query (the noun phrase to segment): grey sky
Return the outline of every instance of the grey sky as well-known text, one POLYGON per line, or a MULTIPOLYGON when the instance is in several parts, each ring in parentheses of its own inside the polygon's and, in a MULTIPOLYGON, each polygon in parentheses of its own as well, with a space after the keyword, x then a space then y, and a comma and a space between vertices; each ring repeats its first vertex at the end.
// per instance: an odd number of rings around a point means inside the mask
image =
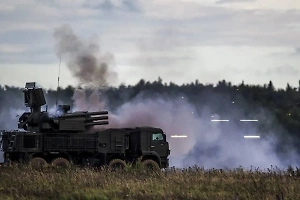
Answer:
MULTIPOLYGON (((236 83, 240 83, 243 79, 246 83, 257 84, 262 84, 272 80, 276 87, 285 87, 288 81, 292 86, 297 86, 300 78, 299 62, 300 30, 300 2, 296 0, 287 0, 283 1, 273 0, 256 1, 246 0, 241 1, 233 0, 209 0, 104 0, 97 1, 83 0, 69 1, 21 0, 1 0, 0 13, 0 84, 23 86, 26 81, 36 81, 45 87, 56 87, 59 59, 56 55, 55 44, 53 36, 54 29, 64 24, 69 24, 77 36, 87 40, 92 37, 97 38, 102 52, 111 52, 115 58, 115 62, 113 66, 118 73, 118 79, 115 84, 125 83, 134 84, 142 78, 149 80, 154 80, 160 76, 164 81, 180 83, 193 81, 198 78, 200 82, 209 83, 215 83, 222 79, 236 83)), ((76 80, 72 76, 63 60, 61 72, 61 85, 75 84, 76 80)))
POLYGON ((232 3, 237 3, 252 2, 257 0, 220 0, 215 3, 219 4, 232 3))

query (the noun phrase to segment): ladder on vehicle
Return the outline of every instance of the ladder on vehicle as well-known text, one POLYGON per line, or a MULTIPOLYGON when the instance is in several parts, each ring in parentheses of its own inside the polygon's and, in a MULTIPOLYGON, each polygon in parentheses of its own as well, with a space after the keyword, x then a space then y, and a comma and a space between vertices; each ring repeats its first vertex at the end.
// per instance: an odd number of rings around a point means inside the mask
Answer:
POLYGON ((9 145, 8 150, 11 150, 9 151, 13 150, 14 145, 16 140, 16 133, 12 133, 11 138, 10 136, 10 141, 9 145))

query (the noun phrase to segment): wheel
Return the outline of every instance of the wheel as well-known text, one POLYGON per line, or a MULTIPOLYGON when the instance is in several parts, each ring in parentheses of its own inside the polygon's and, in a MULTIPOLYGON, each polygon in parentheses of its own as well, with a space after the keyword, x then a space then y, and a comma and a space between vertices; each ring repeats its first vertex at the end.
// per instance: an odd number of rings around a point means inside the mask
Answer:
POLYGON ((110 169, 115 170, 119 169, 123 169, 127 166, 126 165, 125 161, 124 161, 120 159, 114 159, 110 161, 108 166, 109 166, 110 169))
POLYGON ((33 168, 37 169, 38 168, 42 168, 47 167, 48 163, 43 158, 39 157, 33 157, 35 158, 31 158, 29 162, 29 165, 33 168))
POLYGON ((67 159, 60 157, 59 158, 55 158, 51 163, 52 167, 53 166, 64 168, 68 168, 70 167, 70 163, 67 159))
POLYGON ((142 164, 145 168, 146 166, 146 169, 153 171, 159 171, 160 169, 159 165, 158 164, 158 163, 153 160, 149 159, 142 161, 142 164))

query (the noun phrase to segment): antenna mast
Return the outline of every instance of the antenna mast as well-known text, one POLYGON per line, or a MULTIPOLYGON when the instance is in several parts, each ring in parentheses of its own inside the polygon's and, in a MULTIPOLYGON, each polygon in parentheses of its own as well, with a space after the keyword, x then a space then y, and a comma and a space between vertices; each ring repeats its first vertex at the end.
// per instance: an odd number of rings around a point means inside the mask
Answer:
POLYGON ((57 90, 56 103, 56 109, 58 109, 58 104, 57 106, 58 102, 58 91, 59 87, 60 75, 60 68, 61 60, 61 56, 60 59, 59 66, 58 77, 58 81, 57 90))

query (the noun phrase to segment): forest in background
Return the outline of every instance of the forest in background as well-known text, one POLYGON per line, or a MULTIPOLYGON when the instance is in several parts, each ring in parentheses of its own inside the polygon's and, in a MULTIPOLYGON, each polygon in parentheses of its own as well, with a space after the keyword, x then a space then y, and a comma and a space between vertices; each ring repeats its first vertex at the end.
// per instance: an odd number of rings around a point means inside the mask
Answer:
MULTIPOLYGON (((275 152, 283 154, 291 151, 291 147, 300 156, 300 88, 292 88, 288 83, 285 89, 275 89, 271 80, 268 84, 260 85, 248 85, 243 82, 237 85, 234 85, 224 80, 220 81, 216 84, 208 84, 204 85, 197 80, 189 84, 178 85, 173 83, 163 83, 163 79, 159 78, 151 83, 141 79, 136 85, 121 85, 118 87, 108 87, 100 91, 100 99, 106 102, 104 109, 113 112, 117 112, 120 107, 128 102, 140 102, 163 100, 167 102, 171 102, 181 98, 185 99, 186 103, 193 107, 194 114, 201 115, 201 123, 211 123, 212 117, 218 116, 219 119, 227 119, 231 122, 220 125, 225 127, 220 130, 224 132, 229 130, 234 132, 232 124, 233 122, 235 129, 240 128, 247 132, 247 128, 251 129, 252 124, 242 123, 237 123, 241 119, 259 119, 255 125, 262 138, 268 138, 269 135, 275 135, 279 141, 276 145, 275 152)), ((24 104, 23 89, 9 86, 0 86, 0 129, 17 129, 17 125, 18 115, 22 114, 26 108, 24 104)), ((74 107, 74 92, 76 88, 69 86, 65 88, 59 88, 58 98, 60 104, 68 104, 74 107)), ((47 102, 48 108, 55 106, 57 94, 56 90, 44 90, 47 102)), ((188 118, 179 112, 174 115, 182 116, 183 127, 187 122, 188 118)), ((189 150, 189 155, 196 154, 198 147, 189 150)), ((157 115, 158 120, 162 114, 161 113, 157 115)), ((133 109, 136 104, 133 103, 133 109)))

